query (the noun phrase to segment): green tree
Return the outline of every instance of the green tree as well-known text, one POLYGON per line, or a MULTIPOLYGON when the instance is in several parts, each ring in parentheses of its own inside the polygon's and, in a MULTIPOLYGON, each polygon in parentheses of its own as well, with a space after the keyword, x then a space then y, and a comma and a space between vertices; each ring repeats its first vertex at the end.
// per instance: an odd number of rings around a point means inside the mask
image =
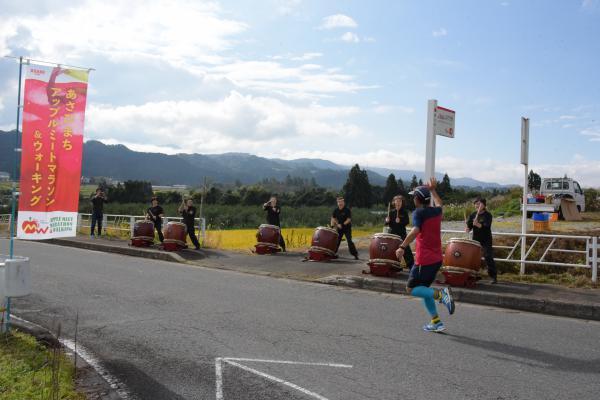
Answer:
POLYGON ((384 204, 388 204, 393 198, 393 197, 399 193, 398 188, 398 184, 397 182, 394 174, 390 174, 387 179, 385 188, 383 194, 383 202, 384 204))
POLYGON ((442 180, 439 184, 438 187, 438 193, 443 196, 449 194, 453 191, 452 190, 450 179, 447 173, 445 173, 442 180))
POLYGON ((356 207, 363 207, 370 208, 373 200, 371 187, 366 170, 361 170, 358 164, 355 164, 351 169, 346 183, 343 188, 344 197, 346 198, 348 205, 356 207))
POLYGON ((408 194, 408 190, 407 192, 404 182, 400 178, 397 182, 398 193, 406 198, 408 194))
POLYGON ((419 184, 416 175, 413 175, 410 185, 410 188, 411 190, 418 186, 419 186, 419 184))
POLYGON ((536 190, 540 190, 541 184, 541 179, 540 175, 531 170, 529 173, 528 178, 528 188, 533 191, 536 190))

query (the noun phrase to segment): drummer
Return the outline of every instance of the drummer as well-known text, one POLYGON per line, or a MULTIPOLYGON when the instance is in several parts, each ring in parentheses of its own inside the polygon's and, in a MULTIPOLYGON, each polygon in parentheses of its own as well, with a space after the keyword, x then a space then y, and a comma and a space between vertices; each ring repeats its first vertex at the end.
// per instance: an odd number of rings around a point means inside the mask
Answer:
POLYGON ((493 216, 487 209, 487 203, 485 198, 479 198, 474 201, 476 209, 469 217, 466 222, 466 232, 473 231, 473 240, 477 241, 481 244, 488 271, 492 284, 497 284, 497 274, 493 251, 493 241, 491 227, 493 220, 493 216))
POLYGON ((451 315, 455 310, 453 298, 449 288, 445 288, 440 290, 431 288, 431 284, 435 281, 436 275, 442 265, 441 223, 442 219, 442 201, 436 190, 437 184, 436 180, 433 176, 427 186, 418 186, 411 193, 416 208, 413 214, 413 228, 395 253, 399 260, 403 256, 410 243, 416 239, 416 263, 410 271, 406 291, 413 296, 422 298, 425 306, 431 317, 431 322, 423 326, 423 330, 429 332, 440 332, 445 330, 445 326, 440 320, 436 305, 436 301, 445 305, 451 315), (433 197, 433 206, 429 205, 433 197))
POLYGON ((343 236, 345 235, 350 253, 354 256, 355 260, 359 260, 357 250, 352 240, 351 214, 351 210, 345 206, 345 199, 342 197, 337 197, 337 208, 333 211, 330 224, 338 230, 338 240, 336 248, 336 255, 339 248, 343 236))
POLYGON ((269 201, 263 205, 263 210, 267 211, 267 222, 268 224, 276 226, 280 228, 279 245, 284 253, 287 250, 281 229, 280 219, 281 207, 277 205, 277 197, 272 195, 269 201))
POLYGON ((153 222, 156 231, 157 231, 159 239, 161 243, 165 240, 162 231, 162 219, 164 216, 164 212, 163 208, 159 204, 157 197, 152 197, 151 204, 152 206, 147 209, 146 214, 148 219, 153 222))
POLYGON ((187 233, 194 246, 196 250, 200 250, 200 245, 195 233, 195 225, 196 209, 193 205, 193 199, 189 198, 183 201, 178 210, 182 217, 183 222, 186 226, 187 233))
MULTIPOLYGON (((385 225, 390 228, 392 234, 399 236, 404 240, 407 235, 406 227, 409 223, 409 218, 407 209, 404 206, 404 197, 401 195, 396 195, 393 199, 394 207, 395 207, 385 219, 385 225)), ((410 271, 414 263, 414 258, 410 246, 408 246, 405 251, 403 256, 407 269, 410 271)))

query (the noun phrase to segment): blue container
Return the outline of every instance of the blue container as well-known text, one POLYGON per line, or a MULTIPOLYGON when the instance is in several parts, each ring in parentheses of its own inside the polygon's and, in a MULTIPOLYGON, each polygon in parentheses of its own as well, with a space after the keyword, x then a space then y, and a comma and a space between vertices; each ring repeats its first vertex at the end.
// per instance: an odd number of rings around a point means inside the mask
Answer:
POLYGON ((549 220, 549 214, 547 213, 533 213, 533 220, 535 221, 544 222, 548 222, 549 220))

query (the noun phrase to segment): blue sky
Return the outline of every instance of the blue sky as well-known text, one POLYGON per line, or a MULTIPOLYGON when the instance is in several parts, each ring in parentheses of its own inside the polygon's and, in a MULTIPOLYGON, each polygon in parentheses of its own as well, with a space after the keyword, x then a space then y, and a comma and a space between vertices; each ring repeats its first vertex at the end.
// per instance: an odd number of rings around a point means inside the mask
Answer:
MULTIPOLYGON (((92 67, 85 137, 145 151, 217 153, 236 151, 281 158, 318 157, 344 164, 423 170, 427 99, 434 98, 443 106, 457 110, 456 139, 438 138, 436 169, 455 177, 464 176, 504 183, 519 183, 523 171, 519 163, 520 116, 531 118, 530 166, 544 176, 572 175, 588 186, 600 185, 600 1, 328 1, 290 0, 224 1, 38 1, 36 9, 18 2, 0 0, 0 55, 19 55, 92 67)), ((17 72, 14 61, 0 58, 0 129, 13 129, 17 72)))

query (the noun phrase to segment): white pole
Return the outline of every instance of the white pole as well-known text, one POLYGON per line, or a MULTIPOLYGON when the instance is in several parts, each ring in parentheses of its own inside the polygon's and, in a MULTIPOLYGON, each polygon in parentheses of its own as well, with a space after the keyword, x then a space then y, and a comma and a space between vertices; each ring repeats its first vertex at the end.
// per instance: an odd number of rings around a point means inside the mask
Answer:
POLYGON ((592 281, 595 285, 597 283, 598 269, 598 238, 594 236, 592 239, 592 281))
POLYGON ((437 100, 429 100, 428 102, 426 147, 425 172, 425 182, 429 181, 429 179, 435 175, 435 162, 436 142, 436 138, 434 130, 434 122, 435 114, 437 106, 437 100))
POLYGON ((527 223, 527 200, 528 178, 528 161, 529 139, 529 119, 525 118, 522 118, 521 131, 521 162, 524 167, 524 172, 522 209, 521 244, 521 256, 520 275, 524 275, 526 266, 525 262, 526 254, 526 243, 527 223))
POLYGON ((527 223, 527 197, 528 175, 528 165, 524 164, 524 175, 523 198, 523 210, 522 217, 521 236, 522 240, 521 245, 521 258, 520 275, 525 275, 525 267, 526 247, 526 243, 527 223))

